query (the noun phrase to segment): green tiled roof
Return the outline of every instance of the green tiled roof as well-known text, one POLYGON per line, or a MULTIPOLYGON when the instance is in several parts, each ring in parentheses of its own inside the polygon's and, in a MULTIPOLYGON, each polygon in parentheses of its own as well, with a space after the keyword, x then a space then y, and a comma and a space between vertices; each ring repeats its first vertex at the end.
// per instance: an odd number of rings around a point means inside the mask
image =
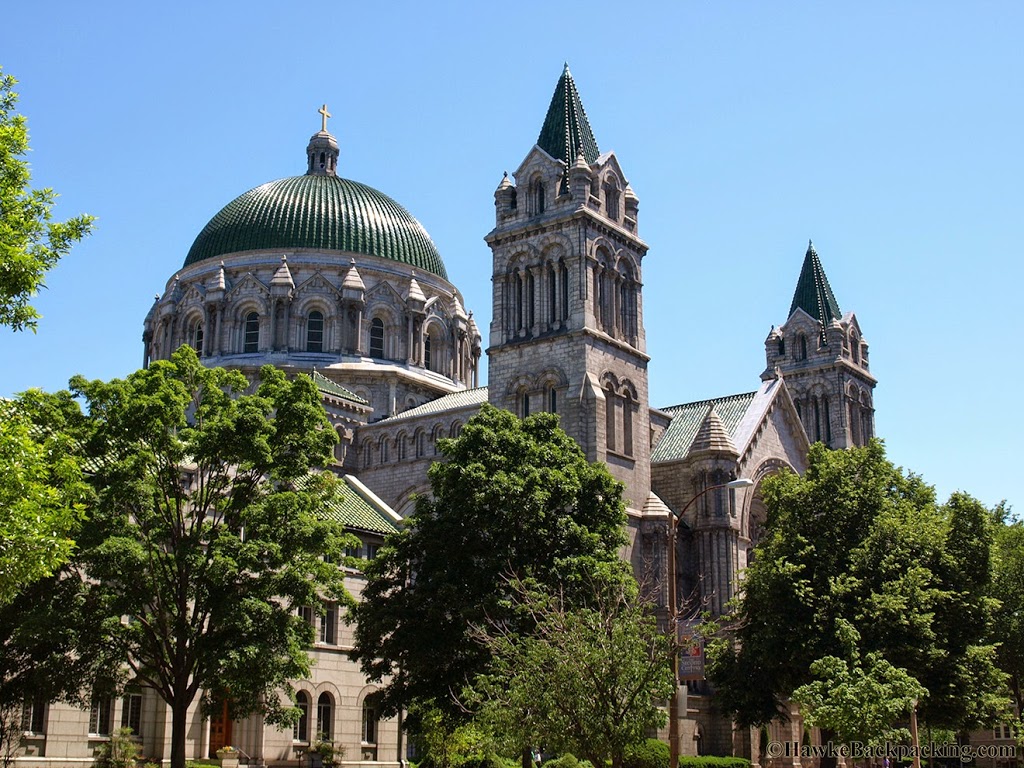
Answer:
POLYGON ((828 325, 832 320, 841 318, 840 308, 829 284, 821 263, 812 242, 810 240, 789 312, 790 316, 799 307, 823 325, 828 325))
POLYGON ((537 144, 554 158, 564 161, 567 167, 572 166, 581 148, 587 163, 593 163, 599 155, 599 150, 567 63, 557 85, 538 139, 537 144))
POLYGON ((386 535, 397 530, 395 524, 380 510, 353 487, 346 478, 338 478, 336 485, 337 492, 322 511, 325 517, 340 523, 350 528, 386 535))
POLYGON ((381 422, 391 422, 402 419, 413 418, 467 407, 480 406, 488 401, 488 388, 484 386, 448 394, 383 420, 381 422))
POLYGON ((273 181, 248 191, 226 205, 199 234, 186 257, 185 266, 232 253, 252 250, 305 248, 362 253, 395 260, 447 279, 447 273, 439 253, 425 229, 408 211, 388 196, 364 184, 330 175, 311 174, 273 181))
POLYGON ((664 462, 683 459, 688 453, 698 432, 712 404, 731 439, 735 439, 736 429, 757 393, 750 392, 730 396, 699 401, 660 409, 673 417, 668 428, 659 441, 651 457, 652 463, 664 462))
POLYGON ((314 369, 312 372, 312 378, 317 387, 320 392, 354 402, 359 404, 368 405, 368 401, 351 392, 342 386, 324 376, 314 369))

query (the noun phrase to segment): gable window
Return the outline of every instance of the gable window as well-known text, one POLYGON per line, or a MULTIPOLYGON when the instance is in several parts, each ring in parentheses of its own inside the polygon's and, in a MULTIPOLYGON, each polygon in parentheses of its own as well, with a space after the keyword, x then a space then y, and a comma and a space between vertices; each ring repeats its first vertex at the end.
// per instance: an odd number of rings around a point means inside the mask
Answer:
POLYGON ((382 319, 378 318, 374 318, 371 323, 370 330, 370 357, 384 358, 384 324, 382 319))
POLYGON ((532 188, 532 194, 534 209, 533 213, 536 215, 542 214, 545 210, 545 186, 539 179, 534 181, 532 188))
POLYGON ((259 337, 259 315, 255 312, 251 312, 246 315, 244 325, 243 353, 254 353, 258 351, 259 337))
POLYGON ((296 694, 296 705, 300 712, 299 717, 293 727, 293 741, 304 743, 309 742, 309 727, 310 699, 308 693, 301 691, 296 694))
POLYGON ((608 184, 605 187, 605 200, 606 216, 613 221, 618 221, 619 217, 619 191, 614 179, 610 179, 608 184))
POLYGON ((324 315, 319 311, 315 310, 309 313, 307 321, 307 329, 306 350, 309 352, 323 352, 324 315))
POLYGON ((797 360, 802 361, 807 359, 808 352, 807 347, 807 339, 805 335, 801 334, 797 339, 798 348, 797 351, 797 360))

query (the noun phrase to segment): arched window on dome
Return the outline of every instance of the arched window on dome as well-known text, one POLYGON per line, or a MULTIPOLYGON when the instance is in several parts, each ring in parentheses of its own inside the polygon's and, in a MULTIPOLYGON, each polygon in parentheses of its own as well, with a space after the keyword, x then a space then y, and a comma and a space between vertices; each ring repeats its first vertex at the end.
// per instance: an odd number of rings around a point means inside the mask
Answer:
POLYGON ((204 330, 202 321, 197 321, 193 326, 189 335, 189 343, 196 352, 198 356, 203 357, 204 330))
POLYGON ((253 353, 258 352, 259 340, 259 315, 255 312, 251 312, 246 315, 244 325, 243 348, 243 353, 253 353))
POLYGON ((371 323, 370 330, 370 357, 384 358, 384 342, 385 334, 384 323, 381 318, 374 318, 371 323))
POLYGON ((424 338, 424 368, 428 370, 432 370, 432 345, 430 333, 427 333, 424 338))
POLYGON ((319 311, 315 310, 310 312, 307 319, 306 340, 306 352, 323 352, 324 315, 319 311))

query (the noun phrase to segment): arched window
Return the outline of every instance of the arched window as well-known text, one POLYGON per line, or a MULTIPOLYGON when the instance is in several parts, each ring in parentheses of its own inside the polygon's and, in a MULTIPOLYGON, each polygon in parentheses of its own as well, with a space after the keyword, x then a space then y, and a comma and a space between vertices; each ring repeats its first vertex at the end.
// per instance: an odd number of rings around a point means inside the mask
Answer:
POLYGON ((530 395, 526 392, 522 392, 520 398, 520 403, 521 417, 526 419, 530 414, 530 395))
POLYGON ((551 413, 557 413, 557 392, 553 385, 548 387, 548 411, 551 413))
POLYGON ((545 185, 540 179, 536 179, 533 183, 531 189, 531 194, 534 210, 534 215, 542 214, 545 210, 545 185))
POLYGON ((622 399, 623 421, 622 453, 628 456, 633 456, 633 402, 628 392, 622 399))
POLYGON ((535 279, 532 272, 528 272, 526 280, 527 302, 527 308, 526 325, 527 329, 532 328, 536 321, 535 304, 535 279))
POLYGON ((372 463, 372 446, 370 441, 366 441, 363 446, 363 468, 369 468, 372 463))
POLYGON ((407 440, 406 435, 403 433, 396 438, 398 455, 398 461, 404 461, 407 456, 407 440))
POLYGON ((554 267, 548 266, 546 269, 548 288, 547 294, 548 302, 548 322, 553 324, 557 319, 556 311, 557 307, 556 299, 557 299, 556 273, 554 267))
POLYGON ((189 342, 192 347, 200 357, 203 356, 204 328, 202 322, 196 322, 192 329, 189 342))
POLYGON ((778 346, 777 353, 780 357, 785 355, 785 340, 783 336, 778 339, 778 346))
POLYGON ((417 458, 423 457, 425 454, 425 433, 422 431, 418 431, 415 437, 416 447, 416 454, 417 458))
POLYGON ((561 284, 561 291, 562 295, 561 308, 562 312, 561 319, 566 320, 569 316, 569 275, 568 268, 563 264, 559 265, 561 284))
POLYGON ((461 430, 462 425, 459 421, 452 424, 450 431, 450 437, 454 439, 459 437, 461 430))
POLYGON ((323 352, 324 315, 319 311, 315 310, 310 312, 307 320, 306 347, 307 352, 323 352))
POLYGON ((380 441, 380 463, 383 464, 387 463, 389 460, 389 445, 388 441, 386 437, 382 437, 380 441))
POLYGON ((821 417, 820 405, 818 398, 813 398, 813 405, 814 431, 814 438, 816 442, 820 442, 822 440, 821 417))
POLYGON ((807 346, 807 340, 806 335, 800 334, 797 339, 798 346, 797 351, 797 360, 800 361, 806 360, 808 355, 807 346))
POLYGON ((822 408, 824 425, 825 439, 825 444, 831 447, 832 438, 830 418, 829 401, 827 397, 822 397, 822 408))
POLYGON ((860 363, 860 344, 859 340, 856 335, 852 335, 851 340, 851 352, 852 358, 854 363, 860 363))
POLYGON ((524 327, 523 290, 523 281, 522 274, 517 272, 515 276, 513 289, 515 294, 513 298, 515 310, 514 317, 516 327, 512 329, 514 334, 524 327))
POLYGON ((384 321, 380 318, 375 318, 371 321, 370 332, 370 356, 377 358, 384 358, 384 321))
POLYGON ((244 325, 243 353, 253 353, 258 352, 259 340, 259 315, 255 312, 251 312, 246 315, 244 325))
POLYGON ((309 742, 309 731, 310 697, 306 692, 301 691, 296 694, 296 705, 300 713, 298 718, 293 727, 293 741, 304 743, 309 742))
POLYGON ((333 735, 333 706, 331 698, 328 693, 323 693, 318 697, 317 708, 317 739, 327 741, 331 740, 333 735))
POLYGON ((363 702, 362 713, 362 743, 368 745, 376 745, 377 739, 378 711, 373 700, 369 697, 363 702))
POLYGON ((620 195, 617 183, 614 178, 609 177, 608 181, 604 187, 606 216, 614 221, 618 221, 619 217, 619 199, 620 195))
POLYGON ((616 449, 616 420, 615 416, 616 402, 617 398, 610 384, 606 389, 605 394, 606 424, 606 444, 608 450, 613 451, 616 449))

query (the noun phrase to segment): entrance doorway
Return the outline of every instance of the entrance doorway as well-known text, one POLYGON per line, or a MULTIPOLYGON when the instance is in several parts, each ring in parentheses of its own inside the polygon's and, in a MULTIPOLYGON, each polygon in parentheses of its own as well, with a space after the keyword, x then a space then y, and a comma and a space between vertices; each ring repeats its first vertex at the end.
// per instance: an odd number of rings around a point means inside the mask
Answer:
POLYGON ((216 758, 219 749, 232 745, 233 721, 229 718, 228 705, 225 700, 211 716, 210 721, 210 730, 209 757, 216 758))

